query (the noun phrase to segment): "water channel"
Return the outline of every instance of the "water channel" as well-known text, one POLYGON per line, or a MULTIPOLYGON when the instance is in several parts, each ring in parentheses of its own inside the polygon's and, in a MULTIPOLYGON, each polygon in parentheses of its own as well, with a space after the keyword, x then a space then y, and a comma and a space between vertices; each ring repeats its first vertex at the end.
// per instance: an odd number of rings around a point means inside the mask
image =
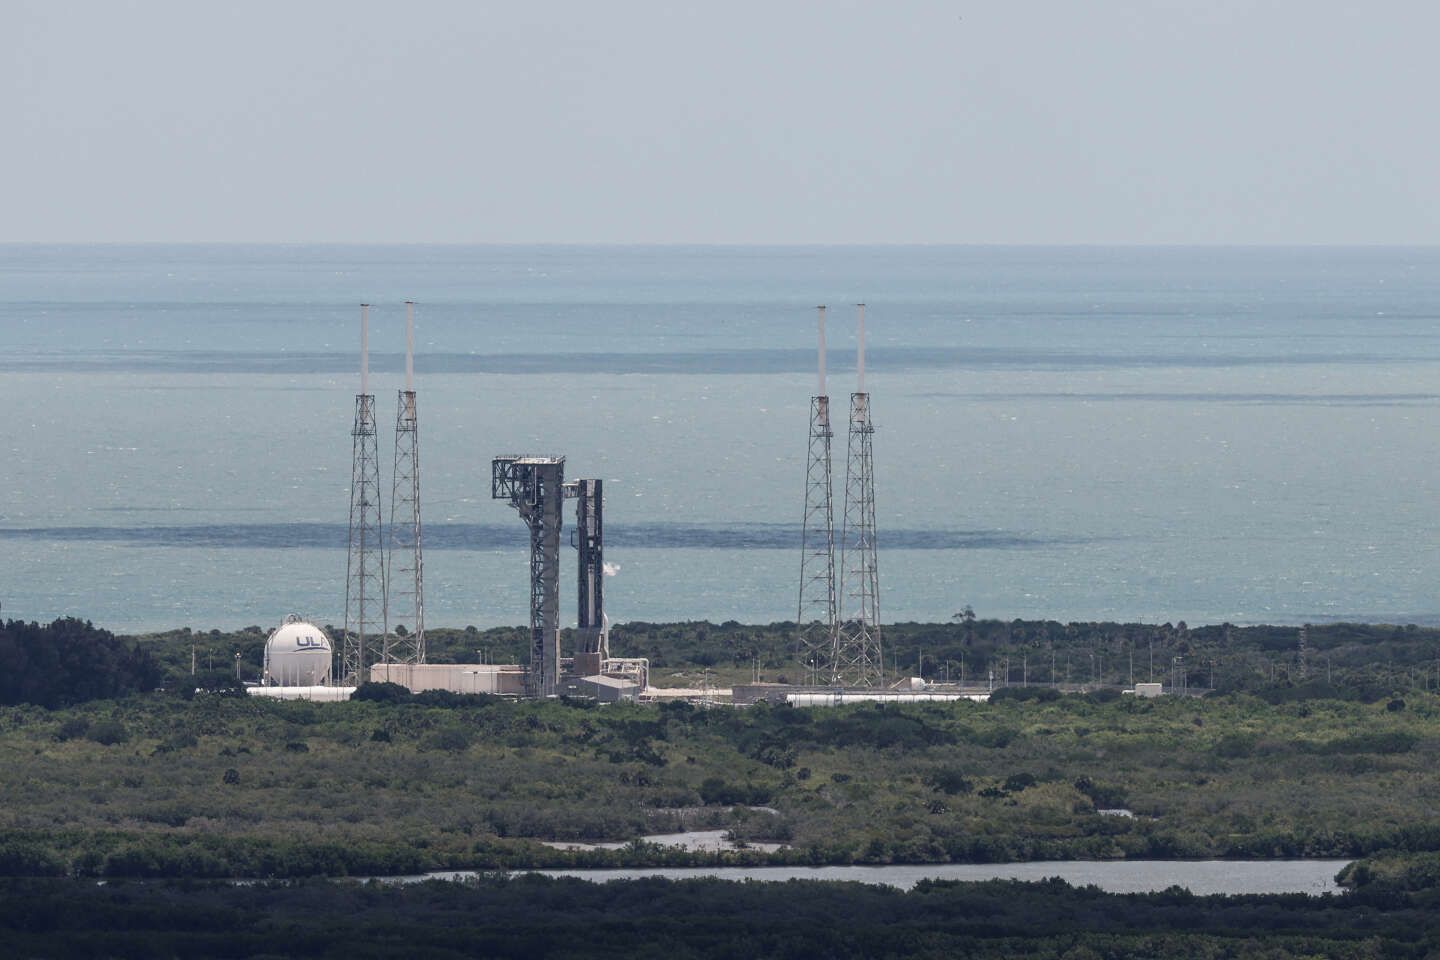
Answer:
MULTIPOLYGON (((981 881, 995 879, 1038 881, 1056 877, 1076 886, 1094 885, 1109 893, 1155 892, 1177 885, 1195 894, 1275 894, 1300 893, 1316 895, 1341 892, 1334 877, 1350 861, 1339 859, 1248 861, 1222 860, 1176 861, 1046 861, 1023 863, 800 867, 718 867, 536 870, 532 872, 553 877, 577 877, 597 882, 652 877, 679 879, 709 877, 727 880, 787 881, 793 879, 845 881, 884 884, 908 890, 922 880, 981 881)), ((431 873, 420 877, 395 878, 407 881, 431 879, 457 880, 478 875, 473 871, 431 873)))

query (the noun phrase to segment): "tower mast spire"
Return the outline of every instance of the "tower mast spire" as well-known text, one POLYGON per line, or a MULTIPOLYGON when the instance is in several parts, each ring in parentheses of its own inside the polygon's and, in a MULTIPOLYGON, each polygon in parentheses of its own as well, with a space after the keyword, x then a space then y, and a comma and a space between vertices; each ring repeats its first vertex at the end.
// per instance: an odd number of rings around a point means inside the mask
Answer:
POLYGON ((864 390, 865 304, 858 304, 857 392, 852 393, 846 467, 845 496, 841 542, 840 613, 836 631, 836 668, 839 681, 847 685, 867 687, 883 686, 884 678, 878 606, 878 571, 876 550, 872 439, 874 430, 870 415, 870 395, 864 390))
POLYGON ((811 399, 799 596, 797 619, 797 660, 812 682, 832 683, 836 676, 836 652, 835 648, 836 604, 831 443, 832 437, 829 414, 829 398, 826 392, 826 359, 825 306, 817 306, 818 371, 817 392, 811 399))
POLYGON ((361 304, 360 393, 356 394, 352 438, 352 471, 345 615, 340 676, 343 685, 357 685, 364 682, 378 632, 381 643, 388 633, 387 599, 383 546, 374 396, 369 393, 368 330, 368 304, 361 304))
POLYGON ((420 502, 420 450, 413 364, 414 344, 414 303, 406 300, 406 341, 405 386, 398 394, 392 481, 391 513, 386 573, 397 623, 409 621, 409 632, 403 636, 386 634, 384 660, 386 664, 412 665, 425 663, 422 532, 420 502))

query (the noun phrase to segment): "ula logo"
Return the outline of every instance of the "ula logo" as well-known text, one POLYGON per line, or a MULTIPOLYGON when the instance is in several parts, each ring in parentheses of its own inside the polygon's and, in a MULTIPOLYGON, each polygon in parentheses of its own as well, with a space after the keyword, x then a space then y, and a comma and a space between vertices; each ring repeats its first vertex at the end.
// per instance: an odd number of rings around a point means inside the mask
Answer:
POLYGON ((324 646, 322 642, 317 638, 312 636, 297 638, 296 643, 297 648, 320 648, 324 646))

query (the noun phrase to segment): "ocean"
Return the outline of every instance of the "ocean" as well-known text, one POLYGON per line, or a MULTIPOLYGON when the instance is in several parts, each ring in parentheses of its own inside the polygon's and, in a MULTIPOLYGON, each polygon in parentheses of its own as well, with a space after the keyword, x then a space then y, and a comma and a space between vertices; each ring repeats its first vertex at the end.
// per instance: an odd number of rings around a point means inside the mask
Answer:
MULTIPOLYGON (((343 621, 351 444, 361 301, 372 302, 370 339, 385 492, 404 345, 404 299, 415 301, 428 626, 523 624, 529 616, 525 529, 508 505, 489 499, 489 458, 504 453, 566 455, 566 476, 605 478, 610 619, 779 621, 796 616, 808 403, 814 388, 814 305, 829 303, 830 391, 837 414, 836 497, 843 491, 845 394, 854 389, 854 302, 867 302, 867 384, 872 400, 882 621, 945 620, 968 604, 980 617, 1255 623, 1352 619, 1439 623, 1440 248, 1183 248, 2 245, 0 249, 0 483, 0 616, 42 620, 74 614, 120 632, 275 624, 290 611, 328 624, 343 621)), ((562 623, 573 623, 573 552, 562 568, 562 623)))

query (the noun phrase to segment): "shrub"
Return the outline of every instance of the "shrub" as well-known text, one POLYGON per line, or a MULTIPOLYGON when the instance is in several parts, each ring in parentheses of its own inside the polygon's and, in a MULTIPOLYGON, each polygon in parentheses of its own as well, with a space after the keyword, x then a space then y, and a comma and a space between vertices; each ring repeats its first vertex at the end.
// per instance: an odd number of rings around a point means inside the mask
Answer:
POLYGON ((1011 686, 998 688, 990 693, 990 702, 1002 702, 1008 700, 1023 702, 1029 701, 1046 703, 1055 701, 1060 699, 1062 695, 1056 688, 1045 686, 1011 686))
POLYGON ((1009 776, 1005 781, 1003 785, 1003 789, 1008 792, 1019 792, 1033 786, 1038 782, 1036 777, 1032 774, 1028 772, 1020 772, 1009 776))
POLYGON ((103 720, 89 726, 85 736, 92 741, 107 746, 111 746, 129 741, 129 732, 122 724, 114 720, 103 720))
POLYGON ((171 735, 161 742, 153 751, 153 755, 165 754, 179 750, 193 748, 198 745, 198 739, 194 734, 187 731, 183 731, 171 735))
POLYGON ((1081 777, 1074 782, 1075 789, 1089 798, 1095 809, 1118 809, 1127 807, 1127 796, 1123 788, 1111 785, 1093 783, 1088 777, 1081 777))
POLYGON ((767 803, 771 798, 771 791, 764 786, 751 783, 739 784, 730 784, 718 777, 711 777, 703 781, 699 789, 700 798, 706 805, 759 805, 767 803))
POLYGON ((934 790, 948 795, 967 794, 973 790, 973 784, 965 777, 960 769, 952 767, 943 767, 932 771, 926 775, 924 782, 934 790))
POLYGON ((64 741, 79 739, 85 736, 90 727, 89 719, 81 717, 74 717, 61 724, 55 735, 57 740, 64 741))
POLYGON ((388 682, 367 682, 361 684, 351 696, 351 700, 356 701, 387 702, 403 702, 410 699, 412 695, 407 688, 399 684, 388 682))
POLYGON ((472 741, 472 734, 468 729, 458 726, 446 726, 425 737, 421 744, 421 749, 442 750, 453 752, 461 752, 469 748, 472 741))
POLYGON ((1405 731, 1388 731, 1386 732, 1364 733, 1329 741, 1320 745, 1317 751, 1323 754, 1366 754, 1370 753, 1388 755, 1407 753, 1419 742, 1419 736, 1405 731))
POLYGON ((1251 735, 1235 733, 1223 736, 1216 743, 1214 750, 1216 756, 1229 759, 1238 759, 1248 757, 1253 753, 1257 739, 1251 735))

